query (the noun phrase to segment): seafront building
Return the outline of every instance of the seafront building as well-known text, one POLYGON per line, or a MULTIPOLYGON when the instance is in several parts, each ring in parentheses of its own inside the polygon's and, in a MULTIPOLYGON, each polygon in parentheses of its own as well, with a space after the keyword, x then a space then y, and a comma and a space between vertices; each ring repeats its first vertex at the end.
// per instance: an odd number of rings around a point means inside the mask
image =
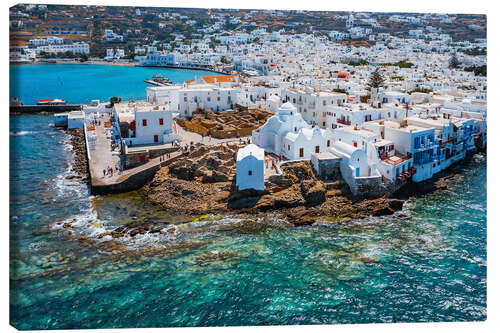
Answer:
POLYGON ((263 149, 254 144, 250 144, 238 150, 236 158, 236 185, 239 190, 251 189, 260 190, 265 190, 264 180, 265 166, 265 153, 263 149))

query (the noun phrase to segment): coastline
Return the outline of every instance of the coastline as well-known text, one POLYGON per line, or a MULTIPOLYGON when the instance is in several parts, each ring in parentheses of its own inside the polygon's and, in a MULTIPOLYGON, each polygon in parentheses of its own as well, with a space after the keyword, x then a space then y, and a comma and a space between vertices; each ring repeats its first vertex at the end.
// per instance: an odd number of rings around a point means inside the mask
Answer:
POLYGON ((103 65, 124 66, 132 66, 130 67, 136 66, 136 63, 118 63, 114 62, 98 61, 88 61, 84 62, 76 61, 57 61, 57 60, 53 62, 48 62, 40 61, 36 62, 18 63, 14 63, 10 62, 9 65, 36 65, 57 64, 72 64, 91 65, 103 65))
POLYGON ((128 62, 124 63, 120 62, 94 61, 89 61, 81 62, 77 60, 73 61, 65 61, 57 60, 52 62, 39 61, 35 62, 9 62, 9 65, 35 65, 58 64, 69 64, 76 65, 74 64, 87 65, 103 65, 118 66, 133 67, 156 68, 179 69, 184 70, 188 70, 209 72, 222 75, 232 75, 229 73, 212 69, 202 68, 195 68, 179 66, 141 66, 136 62, 128 62))

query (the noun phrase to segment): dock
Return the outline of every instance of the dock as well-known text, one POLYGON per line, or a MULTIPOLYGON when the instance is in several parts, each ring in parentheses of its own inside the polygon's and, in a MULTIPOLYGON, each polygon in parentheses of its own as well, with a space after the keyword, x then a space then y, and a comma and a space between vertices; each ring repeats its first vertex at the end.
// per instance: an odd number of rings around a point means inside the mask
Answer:
POLYGON ((63 105, 12 105, 8 108, 11 114, 26 114, 47 113, 56 113, 72 111, 78 110, 82 110, 83 105, 79 104, 67 104, 63 105))

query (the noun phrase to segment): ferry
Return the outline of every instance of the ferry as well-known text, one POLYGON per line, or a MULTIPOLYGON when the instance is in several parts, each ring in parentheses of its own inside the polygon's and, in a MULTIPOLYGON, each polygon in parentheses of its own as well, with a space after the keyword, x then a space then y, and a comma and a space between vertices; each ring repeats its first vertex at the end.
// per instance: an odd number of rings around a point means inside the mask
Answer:
POLYGON ((65 101, 61 99, 42 99, 38 101, 37 105, 65 105, 67 104, 66 101, 65 101))
POLYGON ((154 74, 153 77, 153 81, 158 83, 167 84, 173 84, 173 82, 168 78, 167 78, 160 74, 154 74))

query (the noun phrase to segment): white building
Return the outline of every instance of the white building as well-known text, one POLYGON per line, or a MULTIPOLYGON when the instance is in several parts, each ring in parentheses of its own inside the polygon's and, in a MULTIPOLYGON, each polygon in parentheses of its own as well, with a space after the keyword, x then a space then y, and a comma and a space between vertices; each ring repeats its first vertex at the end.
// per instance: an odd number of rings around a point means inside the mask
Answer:
POLYGON ((280 107, 277 115, 270 117, 262 127, 252 133, 252 142, 265 149, 266 151, 281 155, 291 160, 309 160, 312 154, 326 152, 331 142, 331 133, 318 127, 312 128, 304 120, 297 110, 291 103, 287 102, 280 107))
POLYGON ((89 54, 90 50, 88 43, 80 42, 76 42, 71 44, 53 44, 38 46, 36 49, 36 53, 39 54, 42 52, 45 52, 51 54, 63 53, 70 52, 73 54, 89 54))
POLYGON ((327 127, 327 111, 329 106, 341 105, 347 101, 347 95, 343 93, 326 92, 324 91, 314 92, 307 88, 305 90, 287 89, 283 91, 282 95, 283 99, 298 106, 298 111, 308 123, 315 125, 317 124, 323 128, 327 127))
POLYGON ((239 88, 224 87, 220 87, 210 84, 199 84, 194 85, 184 85, 153 87, 147 87, 147 101, 154 104, 162 104, 167 103, 172 111, 179 112, 182 117, 191 117, 193 112, 199 109, 210 109, 213 111, 222 111, 234 108, 237 94, 240 90, 239 88))
POLYGON ((438 146, 435 140, 434 128, 425 128, 413 125, 407 125, 391 121, 385 121, 384 138, 393 142, 396 150, 398 152, 402 155, 410 154, 413 159, 413 165, 415 168, 415 173, 413 176, 413 181, 418 182, 432 178, 433 174, 434 154, 438 146))
POLYGON ((250 144, 239 150, 238 149, 236 161, 236 184, 239 190, 251 189, 260 190, 265 190, 264 179, 264 160, 265 154, 263 149, 254 144, 250 144))
MULTIPOLYGON (((129 137, 124 139, 127 145, 149 145, 170 143, 181 138, 173 132, 172 112, 168 110, 166 106, 144 107, 139 107, 135 106, 133 111, 134 119, 130 124, 129 137)), ((118 113, 119 119, 128 117, 128 113, 118 113)))
POLYGON ((361 149, 343 142, 334 142, 331 150, 334 154, 341 157, 340 166, 340 170, 343 178, 349 186, 352 193, 356 195, 362 192, 372 192, 372 190, 378 190, 381 183, 381 176, 374 163, 369 160, 365 151, 361 149))
POLYGON ((124 49, 119 49, 106 49, 106 59, 118 59, 124 57, 125 55, 124 49))

